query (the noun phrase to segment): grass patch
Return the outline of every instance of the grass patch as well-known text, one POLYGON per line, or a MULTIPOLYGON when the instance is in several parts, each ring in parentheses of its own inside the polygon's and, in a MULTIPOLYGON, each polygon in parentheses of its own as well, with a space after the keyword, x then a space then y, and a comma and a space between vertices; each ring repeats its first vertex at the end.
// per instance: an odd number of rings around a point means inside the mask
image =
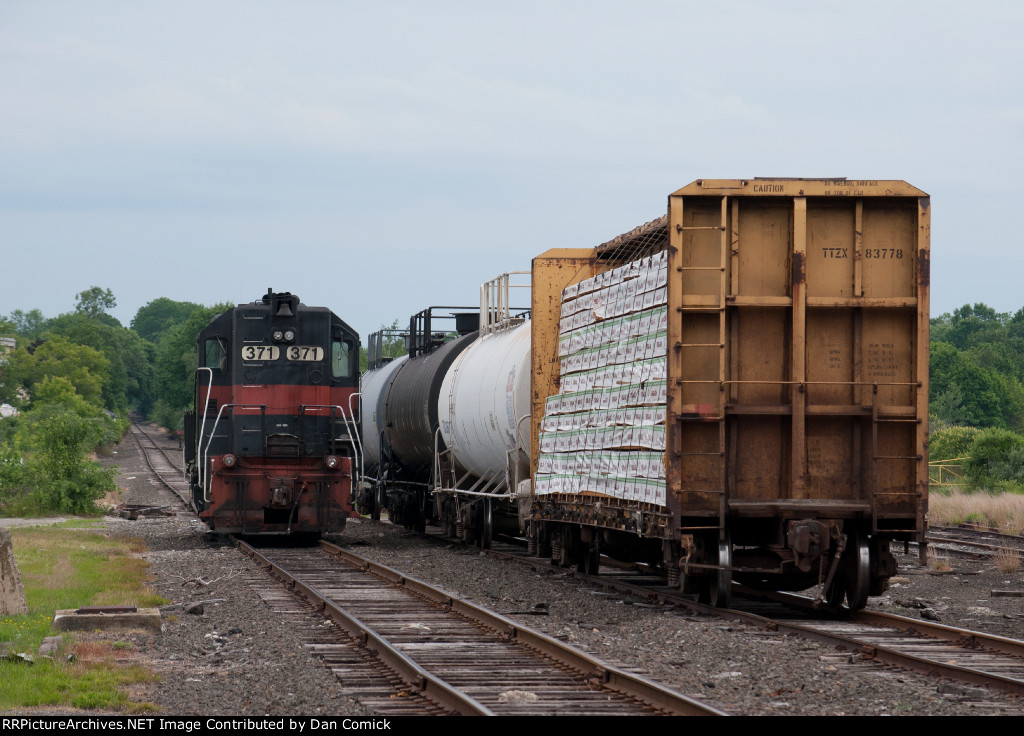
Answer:
POLYGON ((84 659, 71 663, 43 660, 31 665, 0 662, 0 710, 9 710, 40 706, 59 705, 85 709, 115 709, 134 710, 133 704, 122 690, 124 686, 151 680, 155 677, 141 666, 119 664, 115 661, 84 659))
POLYGON ((62 522, 57 522, 51 525, 50 528, 91 528, 102 527, 104 523, 103 519, 80 518, 73 518, 62 522))
POLYGON ((988 527, 996 528, 1007 533, 1020 533, 1024 528, 1024 495, 1013 493, 1000 493, 992 494, 984 492, 967 493, 957 489, 929 494, 929 510, 928 515, 930 523, 952 525, 966 523, 973 523, 988 527))
MULTIPOLYGON (((168 602, 145 586, 147 563, 135 555, 145 548, 139 539, 111 539, 90 530, 54 526, 11 529, 15 556, 22 576, 29 614, 0 619, 0 641, 12 641, 14 651, 34 654, 44 638, 54 634, 50 627, 54 612, 59 609, 72 609, 84 605, 135 605, 139 607, 154 607, 168 602)), ((69 706, 86 709, 136 709, 120 688, 153 678, 144 668, 121 661, 131 654, 131 646, 120 641, 75 643, 73 635, 64 633, 63 652, 75 654, 75 661, 38 659, 35 665, 0 660, 0 710, 47 705, 69 706)))

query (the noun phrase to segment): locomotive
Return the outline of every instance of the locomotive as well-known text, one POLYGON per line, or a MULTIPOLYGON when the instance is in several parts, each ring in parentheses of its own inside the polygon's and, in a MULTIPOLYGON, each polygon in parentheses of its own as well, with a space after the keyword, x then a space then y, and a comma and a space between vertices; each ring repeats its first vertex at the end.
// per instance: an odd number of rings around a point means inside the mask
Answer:
POLYGON ((214 317, 198 336, 198 363, 194 391, 194 409, 185 415, 185 458, 192 506, 204 522, 219 532, 245 534, 313 534, 342 531, 348 518, 356 515, 352 505, 353 491, 359 484, 361 458, 356 401, 359 361, 359 335, 327 308, 305 306, 295 294, 270 290, 259 300, 230 309, 214 317))

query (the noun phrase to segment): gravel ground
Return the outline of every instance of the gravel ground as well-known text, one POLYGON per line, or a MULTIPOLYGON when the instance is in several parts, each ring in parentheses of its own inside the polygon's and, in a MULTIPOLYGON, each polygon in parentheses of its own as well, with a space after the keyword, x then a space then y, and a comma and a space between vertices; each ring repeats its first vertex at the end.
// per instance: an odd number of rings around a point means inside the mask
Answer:
MULTIPOLYGON (((425 545, 404 530, 385 523, 355 520, 334 540, 354 547, 355 551, 467 597, 516 620, 736 714, 871 715, 942 715, 1023 714, 1024 705, 1012 698, 879 666, 820 644, 653 605, 592 589, 565 573, 532 570, 523 565, 487 558, 457 545, 425 545)), ((216 541, 198 521, 183 516, 108 520, 110 532, 144 539, 155 590, 172 602, 163 608, 164 632, 118 637, 132 640, 131 656, 151 667, 161 679, 132 693, 133 701, 153 703, 161 713, 175 715, 366 714, 322 664, 308 655, 295 628, 274 615, 245 581, 258 573, 242 555, 216 541), (206 600, 201 616, 184 612, 188 605, 206 600)), ((911 569, 885 598, 872 599, 872 606, 911 615, 935 615, 948 624, 962 621, 979 629, 1022 637, 1021 599, 990 597, 991 589, 1024 588, 1024 575, 992 574, 992 563, 953 563, 954 573, 934 575, 911 569)), ((142 457, 129 439, 109 461, 119 467, 129 503, 168 503, 159 486, 150 482, 142 457)))
POLYGON ((921 618, 1015 639, 1024 639, 1024 598, 997 594, 1004 593, 1024 594, 1024 565, 1012 573, 1000 572, 992 560, 939 556, 939 564, 919 566, 917 552, 912 547, 910 555, 897 554, 901 573, 891 581, 890 589, 884 596, 870 599, 869 608, 915 618, 921 618))
MULTIPOLYGON (((150 702, 166 715, 314 715, 325 714, 364 715, 368 712, 357 702, 344 695, 331 671, 309 655, 294 625, 274 614, 245 581, 261 574, 250 561, 183 511, 179 516, 140 517, 136 522, 108 516, 107 527, 113 534, 143 539, 150 551, 144 555, 150 564, 151 586, 171 603, 162 607, 163 631, 159 634, 131 634, 134 656, 158 674, 160 681, 140 687, 130 695, 135 702, 150 702), (204 602, 201 614, 185 612, 195 603, 204 602)), ((169 491, 152 479, 135 442, 128 438, 106 462, 119 465, 119 485, 126 490, 125 503, 158 505, 170 503, 169 491)), ((310 624, 316 626, 323 620, 311 616, 310 624)))
MULTIPOLYGON (((895 668, 879 666, 818 643, 681 612, 672 607, 648 604, 590 588, 567 573, 534 571, 515 563, 492 559, 456 545, 426 547, 402 529, 368 522, 354 523, 334 541, 350 544, 356 552, 462 595, 529 626, 569 642, 626 669, 640 673, 735 714, 872 715, 916 714, 961 715, 1024 713, 1024 704, 1004 695, 987 696, 982 690, 952 683, 941 683, 895 668), (548 615, 533 615, 543 609, 548 615)), ((936 577, 913 575, 897 595, 912 599, 917 579, 935 583, 936 577)))

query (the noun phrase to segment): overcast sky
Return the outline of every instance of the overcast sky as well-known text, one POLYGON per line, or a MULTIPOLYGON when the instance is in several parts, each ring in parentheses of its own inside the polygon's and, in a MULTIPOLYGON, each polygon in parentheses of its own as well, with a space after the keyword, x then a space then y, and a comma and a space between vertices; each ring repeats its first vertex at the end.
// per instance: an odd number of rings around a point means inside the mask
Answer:
POLYGON ((298 293, 307 304, 329 307, 363 334, 432 304, 477 303, 479 283, 506 271, 528 269, 532 257, 551 247, 590 247, 664 213, 667 194, 698 178, 781 176, 904 179, 932 195, 932 314, 980 300, 1004 312, 1024 307, 1018 175, 1024 168, 1024 2, 621 2, 321 2, 296 0, 118 1, 0 0, 0 315, 38 307, 47 317, 73 309, 75 293, 94 285, 112 289, 119 303, 113 314, 127 325, 139 307, 159 296, 204 303, 252 301, 271 288, 298 293))

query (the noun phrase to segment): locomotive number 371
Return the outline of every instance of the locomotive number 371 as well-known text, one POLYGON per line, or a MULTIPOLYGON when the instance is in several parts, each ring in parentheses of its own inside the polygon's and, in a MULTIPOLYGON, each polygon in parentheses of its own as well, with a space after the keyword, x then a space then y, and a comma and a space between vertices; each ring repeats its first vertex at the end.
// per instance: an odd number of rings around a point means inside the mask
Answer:
MULTIPOLYGON (((275 361, 279 359, 281 354, 280 348, 276 346, 256 345, 249 345, 241 347, 241 358, 246 361, 275 361)), ((322 361, 324 357, 324 348, 320 346, 287 346, 286 351, 286 358, 290 361, 322 361)))

